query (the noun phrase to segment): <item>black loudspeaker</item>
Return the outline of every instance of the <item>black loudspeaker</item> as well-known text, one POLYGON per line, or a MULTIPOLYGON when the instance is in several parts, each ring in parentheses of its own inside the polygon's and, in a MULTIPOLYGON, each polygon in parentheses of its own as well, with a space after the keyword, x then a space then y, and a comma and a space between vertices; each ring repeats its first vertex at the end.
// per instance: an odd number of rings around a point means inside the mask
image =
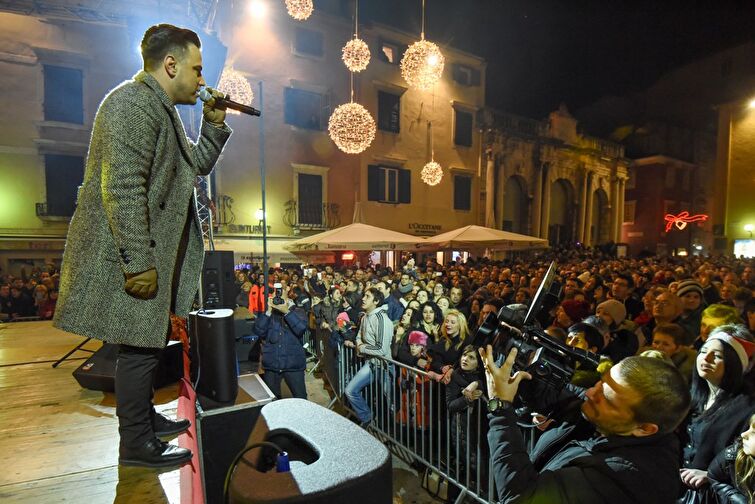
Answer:
MULTIPOLYGON (((74 377, 82 388, 106 392, 114 392, 114 382, 116 363, 118 355, 119 345, 106 343, 73 372, 74 377)), ((155 378, 154 388, 159 388, 178 381, 182 376, 183 363, 182 352, 182 344, 178 341, 169 341, 161 356, 155 378)))
POLYGON ((234 273, 234 259, 232 251, 206 251, 205 253, 202 277, 202 305, 205 309, 214 308, 235 308, 236 289, 234 273))
POLYGON ((243 449, 251 431, 259 416, 261 407, 273 400, 274 396, 264 384, 260 376, 256 374, 249 374, 238 377, 239 391, 236 403, 232 406, 218 409, 205 410, 198 406, 196 418, 197 440, 205 503, 222 503, 224 483, 229 466, 236 455, 243 449))
POLYGON ((238 392, 236 351, 235 346, 233 310, 227 309, 192 311, 189 318, 190 356, 191 364, 191 378, 200 401, 208 399, 203 405, 207 407, 211 405, 215 407, 232 404, 235 400, 238 392))
POLYGON ((275 450, 255 448, 243 455, 235 469, 229 485, 230 504, 287 504, 291 503, 324 504, 390 504, 392 500, 392 478, 391 455, 382 443, 352 422, 334 412, 316 404, 302 399, 282 399, 263 406, 246 446, 265 441, 274 443, 289 454, 290 472, 277 472, 270 462, 275 460, 275 450))

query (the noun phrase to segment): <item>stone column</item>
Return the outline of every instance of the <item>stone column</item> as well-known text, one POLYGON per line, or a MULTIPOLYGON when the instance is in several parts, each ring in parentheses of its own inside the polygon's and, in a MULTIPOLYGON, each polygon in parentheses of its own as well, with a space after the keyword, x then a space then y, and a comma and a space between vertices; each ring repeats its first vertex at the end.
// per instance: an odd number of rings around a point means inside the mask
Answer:
POLYGON ((588 171, 586 181, 586 190, 587 196, 585 217, 584 230, 584 238, 583 242, 585 246, 592 246, 592 238, 591 231, 593 216, 593 208, 594 198, 593 187, 594 174, 588 171))
POLYGON ((545 164, 543 168, 543 184, 545 184, 543 192, 542 214, 541 223, 541 232, 540 236, 544 239, 548 240, 549 236, 550 199, 551 197, 551 172, 550 165, 545 164))
POLYGON ((584 173, 583 177, 579 210, 577 233, 577 240, 580 242, 584 242, 585 223, 586 208, 588 189, 587 185, 589 172, 586 170, 584 173))
POLYGON ((538 167, 536 166, 534 170, 535 173, 532 205, 531 220, 532 229, 531 234, 536 237, 541 237, 540 229, 542 210, 542 189, 543 171, 542 167, 538 167))
POLYGON ((621 178, 618 184, 618 207, 617 212, 618 216, 617 233, 617 237, 616 241, 621 243, 623 230, 624 214, 625 190, 625 179, 621 178))
POLYGON ((485 226, 491 228, 498 229, 495 217, 494 201, 495 191, 495 166, 494 155, 491 149, 487 153, 486 175, 485 190, 486 190, 485 201, 485 226))
POLYGON ((610 214, 610 231, 609 236, 610 240, 617 242, 618 214, 618 177, 614 177, 611 182, 611 199, 610 203, 611 207, 610 214))

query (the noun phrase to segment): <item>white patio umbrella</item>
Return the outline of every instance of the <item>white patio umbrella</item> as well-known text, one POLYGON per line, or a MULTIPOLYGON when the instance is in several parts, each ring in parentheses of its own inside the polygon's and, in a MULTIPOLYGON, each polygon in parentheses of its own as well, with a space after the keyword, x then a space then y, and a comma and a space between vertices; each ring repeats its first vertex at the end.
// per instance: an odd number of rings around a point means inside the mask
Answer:
POLYGON ((477 249, 486 248, 492 250, 521 250, 541 248, 548 248, 548 241, 541 238, 475 225, 469 225, 428 238, 421 245, 422 249, 434 248, 439 249, 477 249))
POLYGON ((386 250, 415 250, 419 244, 424 243, 424 238, 410 235, 361 223, 354 223, 294 241, 283 247, 287 250, 298 255, 325 251, 344 250, 362 251, 367 250, 373 251, 386 250))

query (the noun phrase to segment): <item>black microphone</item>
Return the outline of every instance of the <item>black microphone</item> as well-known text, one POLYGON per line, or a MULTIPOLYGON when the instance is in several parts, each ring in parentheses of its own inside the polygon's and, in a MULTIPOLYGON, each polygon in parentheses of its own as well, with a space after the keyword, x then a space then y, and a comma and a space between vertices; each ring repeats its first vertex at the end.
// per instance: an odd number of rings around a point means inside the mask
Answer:
MULTIPOLYGON (((260 111, 250 106, 235 102, 227 98, 221 98, 215 97, 215 104, 221 108, 226 108, 238 111, 242 113, 254 116, 258 116, 262 115, 260 111)), ((210 101, 213 97, 211 93, 204 88, 199 91, 199 98, 204 102, 210 101)))

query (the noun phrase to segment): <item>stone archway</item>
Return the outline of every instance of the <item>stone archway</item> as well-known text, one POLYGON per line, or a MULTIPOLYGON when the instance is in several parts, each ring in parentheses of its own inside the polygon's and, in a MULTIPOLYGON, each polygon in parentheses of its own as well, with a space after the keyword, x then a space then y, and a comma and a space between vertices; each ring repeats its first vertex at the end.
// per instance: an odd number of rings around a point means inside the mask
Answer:
POLYGON ((592 195, 592 220, 590 224, 590 244, 594 246, 606 243, 611 240, 610 233, 610 210, 608 206, 608 197, 606 193, 602 188, 597 188, 592 195))
POLYGON ((502 223, 502 229, 506 231, 511 231, 517 233, 526 234, 529 232, 528 227, 528 199, 526 186, 526 182, 521 176, 513 175, 507 179, 504 188, 504 205, 502 223))
POLYGON ((548 239, 551 245, 567 244, 575 241, 574 228, 574 188, 570 181, 566 179, 558 179, 551 185, 550 198, 550 205, 548 239))

